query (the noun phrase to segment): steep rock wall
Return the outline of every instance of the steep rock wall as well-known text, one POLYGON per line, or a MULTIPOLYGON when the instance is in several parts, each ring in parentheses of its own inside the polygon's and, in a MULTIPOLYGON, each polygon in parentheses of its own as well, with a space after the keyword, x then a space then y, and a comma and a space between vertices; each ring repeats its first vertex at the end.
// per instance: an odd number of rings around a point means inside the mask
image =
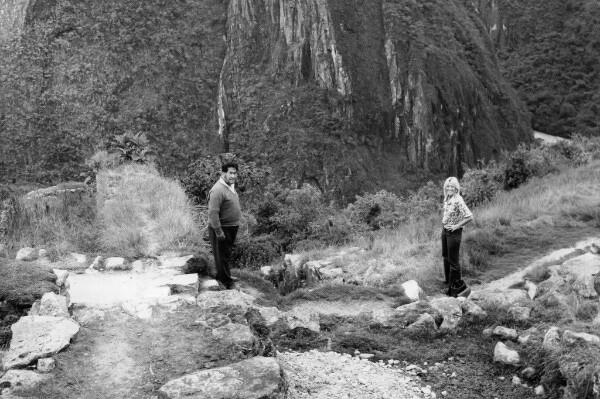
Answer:
POLYGON ((532 124, 535 129, 566 138, 575 133, 595 136, 600 135, 600 31, 600 3, 594 0, 518 0, 514 1, 500 0, 478 0, 479 12, 490 33, 506 77, 517 90, 532 114, 532 124), (492 28, 501 24, 503 28, 501 32, 492 28))
POLYGON ((423 1, 418 3, 401 0, 385 0, 384 7, 386 34, 386 51, 393 94, 392 99, 395 111, 394 132, 400 142, 405 155, 411 163, 421 168, 460 175, 462 163, 473 165, 477 160, 493 157, 503 149, 514 148, 518 142, 531 140, 528 124, 528 116, 517 99, 514 91, 501 76, 491 44, 484 26, 472 8, 455 1, 423 1))

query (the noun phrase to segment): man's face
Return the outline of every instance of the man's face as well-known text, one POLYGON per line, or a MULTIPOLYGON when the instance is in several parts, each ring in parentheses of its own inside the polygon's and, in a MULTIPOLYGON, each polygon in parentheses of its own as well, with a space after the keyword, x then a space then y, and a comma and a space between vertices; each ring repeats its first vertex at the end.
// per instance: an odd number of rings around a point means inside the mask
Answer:
POLYGON ((227 171, 223 173, 223 178, 225 182, 229 185, 234 184, 237 178, 237 169, 233 168, 234 167, 229 167, 227 171))

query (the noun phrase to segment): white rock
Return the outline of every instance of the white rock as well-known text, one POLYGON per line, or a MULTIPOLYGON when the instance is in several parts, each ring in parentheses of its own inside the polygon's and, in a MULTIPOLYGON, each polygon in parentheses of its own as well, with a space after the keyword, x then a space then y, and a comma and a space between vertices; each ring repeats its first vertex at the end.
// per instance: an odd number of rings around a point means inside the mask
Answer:
POLYGON ((255 337, 248 326, 236 323, 230 323, 223 326, 212 329, 211 333, 214 338, 220 342, 229 345, 236 345, 240 347, 251 347, 255 341, 255 337))
POLYGON ((480 306, 470 300, 466 299, 468 300, 461 301, 461 308, 463 312, 463 317, 467 317, 467 320, 476 321, 485 319, 488 315, 480 306))
POLYGON ((344 273, 343 268, 339 267, 337 268, 323 268, 319 269, 319 272, 323 280, 324 279, 328 279, 330 280, 338 278, 343 277, 344 273))
POLYGON ((509 316, 510 315, 514 321, 526 321, 530 319, 531 309, 527 307, 517 306, 513 306, 508 309, 509 316))
POLYGON ((5 370, 16 367, 25 366, 40 358, 47 357, 56 353, 68 345, 71 339, 79 330, 79 325, 73 320, 61 317, 45 316, 24 316, 16 323, 10 327, 13 333, 9 350, 3 358, 3 366, 5 370))
POLYGON ((99 309, 84 307, 78 307, 73 310, 73 317, 76 321, 82 325, 88 325, 92 323, 104 320, 105 316, 105 312, 99 309))
POLYGON ((316 332, 320 332, 320 323, 319 325, 320 318, 318 313, 309 311, 305 309, 299 308, 295 308, 285 314, 285 318, 289 329, 291 330, 300 327, 316 332))
POLYGON ((516 289, 488 290, 474 290, 469 297, 470 300, 482 305, 486 308, 507 308, 516 303, 520 303, 524 301, 528 301, 528 295, 524 290, 516 289))
POLYGON ((24 261, 31 261, 36 260, 38 256, 38 252, 36 249, 29 247, 20 248, 16 255, 15 259, 17 260, 24 261))
POLYGON ((488 327, 483 330, 482 333, 485 337, 491 337, 493 333, 493 329, 488 327))
POLYGON ((522 383, 521 379, 517 376, 515 375, 513 376, 511 381, 513 385, 521 385, 522 383))
POLYGON ((427 313, 423 313, 425 314, 420 315, 418 319, 407 327, 408 330, 427 331, 433 331, 438 329, 433 316, 427 313))
POLYGON ((443 318, 442 324, 438 327, 441 331, 450 331, 455 330, 462 317, 462 310, 460 301, 456 298, 448 297, 444 297, 440 298, 436 298, 430 301, 431 308, 440 313, 443 318))
POLYGON ((88 269, 95 270, 100 270, 104 268, 104 260, 102 256, 96 256, 94 260, 90 266, 89 265, 88 269))
POLYGON ((498 336, 504 339, 516 340, 518 336, 518 334, 516 330, 509 328, 501 326, 496 326, 498 327, 495 327, 492 333, 494 336, 498 336))
POLYGON ((55 359, 50 357, 51 358, 42 358, 38 359, 36 368, 39 372, 43 372, 46 373, 51 371, 55 368, 56 364, 55 359))
POLYGON ((284 317, 284 313, 275 307, 257 307, 257 311, 258 310, 265 321, 265 323, 269 328, 275 324, 284 317))
POLYGON ((271 266, 262 266, 260 269, 261 276, 262 275, 266 277, 270 275, 273 269, 273 267, 271 266))
POLYGON ((537 285, 534 283, 528 280, 526 280, 524 286, 527 291, 528 297, 532 300, 536 297, 538 289, 537 285))
POLYGON ((507 365, 511 365, 516 366, 520 364, 520 357, 518 352, 509 348, 504 344, 502 342, 498 342, 495 347, 494 352, 494 362, 499 362, 507 365))
POLYGON ((404 291, 404 295, 412 302, 418 301, 424 294, 422 289, 416 280, 410 280, 400 284, 404 291))
POLYGON ((64 296, 58 295, 51 292, 43 295, 40 301, 40 305, 39 309, 38 314, 43 316, 70 317, 69 310, 68 312, 67 298, 64 296))
POLYGON ((151 320, 153 313, 152 306, 150 303, 143 301, 137 301, 133 300, 124 302, 121 306, 124 311, 131 316, 144 320, 151 320))
POLYGON ((280 364, 272 357, 254 357, 241 362, 222 367, 199 371, 170 381, 158 389, 168 399, 193 398, 240 398, 253 399, 271 397, 275 397, 280 390, 280 386, 282 382, 280 364))
POLYGON ((560 349, 560 335, 558 326, 549 328, 544 337, 542 347, 546 350, 550 351, 554 351, 560 349))
POLYGON ((66 280, 69 275, 69 271, 61 269, 53 269, 53 273, 57 276, 56 282, 57 286, 61 287, 65 284, 66 280))
POLYGON ((524 335, 520 335, 517 339, 517 342, 522 345, 523 345, 527 344, 530 340, 531 338, 531 334, 522 334, 524 335))
POLYGON ((69 254, 72 260, 73 259, 76 263, 81 264, 86 264, 88 260, 86 255, 73 252, 69 254))
POLYGON ((536 369, 533 367, 529 366, 527 367, 521 371, 521 375, 526 379, 531 379, 535 376, 536 372, 536 369))
POLYGON ((42 248, 41 247, 38 251, 38 259, 44 259, 48 257, 48 251, 46 249, 42 248))
POLYGON ((569 344, 573 344, 577 342, 577 341, 584 342, 597 345, 600 344, 600 338, 596 335, 586 333, 578 332, 574 332, 569 330, 565 330, 561 339, 565 342, 569 344))
POLYGON ((126 260, 124 258, 120 257, 110 257, 105 260, 104 265, 105 269, 108 270, 126 270, 130 269, 131 266, 127 264, 126 260))
POLYGON ((200 284, 200 291, 219 291, 220 287, 218 281, 214 279, 203 279, 200 284))
POLYGON ((537 396, 541 396, 545 395, 545 390, 543 386, 541 385, 537 385, 534 391, 537 396))
POLYGON ((171 256, 160 256, 158 257, 160 264, 160 268, 175 269, 179 270, 184 268, 188 260, 192 258, 195 255, 189 255, 185 256, 179 256, 175 257, 171 256))
MULTIPOLYGON (((8 370, 0 379, 0 383, 2 386, 9 385, 9 390, 7 392, 17 394, 26 391, 34 390, 41 384, 49 379, 49 375, 40 374, 31 370, 8 370)), ((4 393, 1 397, 5 397, 4 393)))
POLYGON ((199 283, 199 278, 197 272, 192 274, 186 274, 173 276, 166 284, 170 287, 172 294, 179 293, 189 293, 195 295, 198 293, 199 283))
POLYGON ((243 312, 253 305, 255 298, 252 296, 241 291, 235 290, 224 290, 222 291, 209 291, 201 292, 197 297, 197 301, 198 305, 201 309, 208 310, 221 307, 233 306, 242 308, 243 312))
POLYGON ((600 272, 600 257, 591 253, 586 253, 582 255, 569 260, 563 263, 558 270, 559 274, 567 277, 571 284, 571 287, 580 295, 585 298, 598 298, 598 293, 594 290, 593 274, 600 272))

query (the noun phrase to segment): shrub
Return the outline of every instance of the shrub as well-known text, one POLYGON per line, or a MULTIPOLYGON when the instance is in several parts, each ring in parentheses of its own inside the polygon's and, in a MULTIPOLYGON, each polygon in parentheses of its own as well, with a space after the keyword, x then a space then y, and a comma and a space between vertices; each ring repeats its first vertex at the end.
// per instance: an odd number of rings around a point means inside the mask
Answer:
POLYGON ((467 169, 461 180, 461 192, 464 199, 468 206, 471 207, 479 205, 489 201, 494 198, 497 192, 503 188, 503 175, 501 167, 494 162, 492 162, 485 167, 478 169, 467 169))
POLYGON ((105 250, 118 253, 125 256, 153 256, 164 250, 171 249, 175 250, 194 246, 199 240, 199 232, 195 222, 195 217, 188 199, 180 185, 175 181, 161 177, 153 166, 130 164, 115 169, 102 171, 98 175, 98 198, 99 214, 102 224, 101 242, 105 250))
POLYGON ((352 222, 357 225, 365 225, 374 230, 382 228, 395 228, 407 220, 409 211, 405 203, 396 195, 384 190, 374 193, 369 193, 356 197, 356 201, 348 206, 348 210, 352 222))
POLYGON ((236 242, 235 246, 232 253, 232 264, 240 268, 249 268, 253 269, 272 262, 281 255, 282 245, 278 238, 272 235, 261 235, 257 236, 250 236, 236 242))
POLYGON ((512 189, 518 187, 527 181, 530 177, 535 176, 541 177, 557 170, 552 154, 544 147, 536 147, 528 150, 524 145, 520 145, 514 152, 510 153, 506 162, 504 177, 504 185, 506 189, 512 189))

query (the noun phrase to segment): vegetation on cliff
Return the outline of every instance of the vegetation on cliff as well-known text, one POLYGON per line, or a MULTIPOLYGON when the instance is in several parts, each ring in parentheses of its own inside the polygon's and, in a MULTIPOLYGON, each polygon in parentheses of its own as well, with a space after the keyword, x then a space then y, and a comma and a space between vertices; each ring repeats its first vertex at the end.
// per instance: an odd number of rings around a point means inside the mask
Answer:
POLYGON ((532 114, 533 129, 564 137, 569 137, 574 134, 598 136, 600 132, 600 69, 598 61, 600 57, 600 4, 592 0, 522 0, 518 1, 499 1, 500 12, 506 33, 504 40, 499 43, 498 55, 507 78, 518 91, 532 114))

